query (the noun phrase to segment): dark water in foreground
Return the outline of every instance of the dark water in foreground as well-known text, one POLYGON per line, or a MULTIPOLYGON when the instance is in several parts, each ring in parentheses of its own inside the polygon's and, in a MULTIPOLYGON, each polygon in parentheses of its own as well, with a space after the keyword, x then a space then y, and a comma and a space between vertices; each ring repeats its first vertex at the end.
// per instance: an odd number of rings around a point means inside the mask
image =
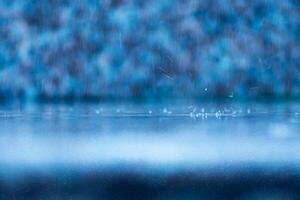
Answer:
POLYGON ((0 107, 0 199, 6 199, 298 199, 300 192, 300 104, 296 103, 249 103, 245 104, 176 102, 177 103, 145 104, 67 104, 12 105, 0 107))

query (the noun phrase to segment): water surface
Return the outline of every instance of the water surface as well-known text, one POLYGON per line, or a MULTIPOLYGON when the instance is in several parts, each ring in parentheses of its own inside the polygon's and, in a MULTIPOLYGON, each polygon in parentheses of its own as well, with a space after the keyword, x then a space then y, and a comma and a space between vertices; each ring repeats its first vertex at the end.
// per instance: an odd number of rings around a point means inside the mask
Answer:
MULTIPOLYGON (((99 185, 87 178, 91 176, 96 180, 100 181, 103 187, 108 184, 115 191, 128 185, 128 180, 135 180, 132 187, 136 190, 138 185, 148 185, 141 191, 152 193, 162 190, 161 187, 170 188, 178 181, 178 177, 185 189, 206 184, 213 180, 227 184, 230 179, 232 184, 228 189, 219 190, 225 192, 234 188, 239 184, 247 188, 255 187, 257 181, 264 182, 269 175, 275 183, 280 182, 282 177, 293 186, 288 185, 286 189, 297 188, 300 184, 292 182, 300 178, 300 131, 300 103, 215 103, 175 102, 173 103, 142 104, 117 103, 89 104, 80 103, 72 104, 29 104, 2 106, 0 110, 0 147, 1 151, 0 166, 0 182, 6 186, 0 190, 5 192, 19 188, 16 184, 27 185, 29 180, 36 180, 33 185, 54 181, 52 191, 68 191, 63 183, 69 183, 71 188, 77 188, 73 185, 90 184, 98 189, 99 185), (111 180, 120 181, 120 185, 112 185, 111 180), (153 191, 148 189, 156 185, 159 189, 153 191), (248 177, 246 181, 243 177, 248 177)), ((113 193, 109 190, 108 198, 113 193)), ((101 192, 108 190, 102 187, 101 192)), ((87 191, 81 187, 81 191, 87 191)))

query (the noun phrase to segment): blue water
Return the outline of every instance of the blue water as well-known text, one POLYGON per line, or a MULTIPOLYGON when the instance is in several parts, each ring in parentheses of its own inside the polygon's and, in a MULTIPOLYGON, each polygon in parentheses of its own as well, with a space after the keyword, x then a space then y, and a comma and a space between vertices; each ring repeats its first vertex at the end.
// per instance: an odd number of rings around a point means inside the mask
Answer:
MULTIPOLYGON (((161 184, 165 177, 175 177, 179 174, 196 174, 207 177, 234 177, 238 174, 249 177, 255 177, 257 171, 261 174, 284 174, 289 171, 297 178, 300 174, 300 136, 299 132, 300 124, 300 103, 215 103, 175 102, 173 103, 146 104, 140 103, 136 104, 122 103, 85 104, 81 103, 71 104, 29 104, 2 106, 0 110, 0 183, 12 184, 14 188, 19 188, 15 184, 25 184, 34 177, 42 177, 43 183, 58 178, 58 183, 65 182, 70 177, 80 177, 91 173, 95 175, 110 176, 125 174, 146 177, 147 184, 155 184, 147 179, 155 176, 161 184)), ((123 184, 115 188, 124 188, 123 184)))

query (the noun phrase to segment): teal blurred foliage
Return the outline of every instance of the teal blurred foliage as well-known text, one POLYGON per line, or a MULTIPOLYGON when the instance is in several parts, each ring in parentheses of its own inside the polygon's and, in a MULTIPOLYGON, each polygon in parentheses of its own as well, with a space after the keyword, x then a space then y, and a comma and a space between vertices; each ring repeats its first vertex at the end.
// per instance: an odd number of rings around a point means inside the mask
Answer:
POLYGON ((63 98, 67 97, 78 98, 86 97, 105 98, 109 97, 120 98, 143 97, 147 98, 166 97, 182 98, 199 97, 259 97, 263 96, 292 97, 300 97, 300 0, 253 0, 249 1, 233 0, 151 0, 147 1, 135 0, 11 0, 0 0, 0 95, 5 98, 63 98))

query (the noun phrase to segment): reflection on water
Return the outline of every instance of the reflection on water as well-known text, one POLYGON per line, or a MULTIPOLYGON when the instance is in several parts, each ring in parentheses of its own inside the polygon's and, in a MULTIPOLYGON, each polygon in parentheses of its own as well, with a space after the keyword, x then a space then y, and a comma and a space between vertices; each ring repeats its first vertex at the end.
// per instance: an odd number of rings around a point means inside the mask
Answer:
MULTIPOLYGON (((20 188, 15 184, 27 185, 32 191, 35 198, 46 197, 51 199, 53 194, 61 195, 61 190, 68 194, 75 192, 66 186, 62 186, 65 181, 73 189, 83 184, 90 184, 91 188, 100 188, 101 192, 90 191, 86 188, 79 187, 83 193, 83 197, 94 194, 108 198, 112 198, 112 194, 130 184, 138 194, 154 197, 160 197, 154 193, 164 191, 164 195, 167 199, 172 197, 172 193, 179 193, 189 199, 184 191, 191 187, 188 193, 194 195, 204 194, 210 198, 217 192, 209 191, 209 183, 215 188, 216 181, 227 183, 225 177, 231 177, 231 185, 223 186, 219 191, 220 195, 231 196, 227 192, 238 185, 242 188, 236 190, 241 191, 254 187, 260 179, 262 184, 267 185, 265 175, 269 176, 283 186, 285 181, 289 181, 288 189, 300 187, 298 183, 290 182, 299 177, 300 157, 300 136, 298 132, 300 125, 300 104, 295 103, 281 104, 249 103, 245 104, 215 103, 177 103, 145 104, 87 104, 61 105, 35 104, 2 106, 0 112, 0 146, 1 152, 0 165, 1 191, 5 193, 10 190, 17 194, 29 195, 16 192, 12 188, 20 188), (32 187, 42 187, 45 182, 50 185, 51 194, 39 196, 32 187), (138 185, 145 188, 138 192, 138 185), (241 177, 247 177, 248 182, 241 177), (102 192, 110 194, 105 196, 102 192), (91 173, 94 179, 90 179, 91 173), (30 180, 36 180, 33 184, 30 180)), ((267 191, 259 191, 255 190, 246 195, 252 199, 264 195, 269 195, 267 191)), ((272 188, 272 194, 279 191, 278 196, 282 195, 286 198, 286 190, 280 191, 268 185, 272 188)), ((128 187, 124 192, 126 197, 132 197, 128 187)))

